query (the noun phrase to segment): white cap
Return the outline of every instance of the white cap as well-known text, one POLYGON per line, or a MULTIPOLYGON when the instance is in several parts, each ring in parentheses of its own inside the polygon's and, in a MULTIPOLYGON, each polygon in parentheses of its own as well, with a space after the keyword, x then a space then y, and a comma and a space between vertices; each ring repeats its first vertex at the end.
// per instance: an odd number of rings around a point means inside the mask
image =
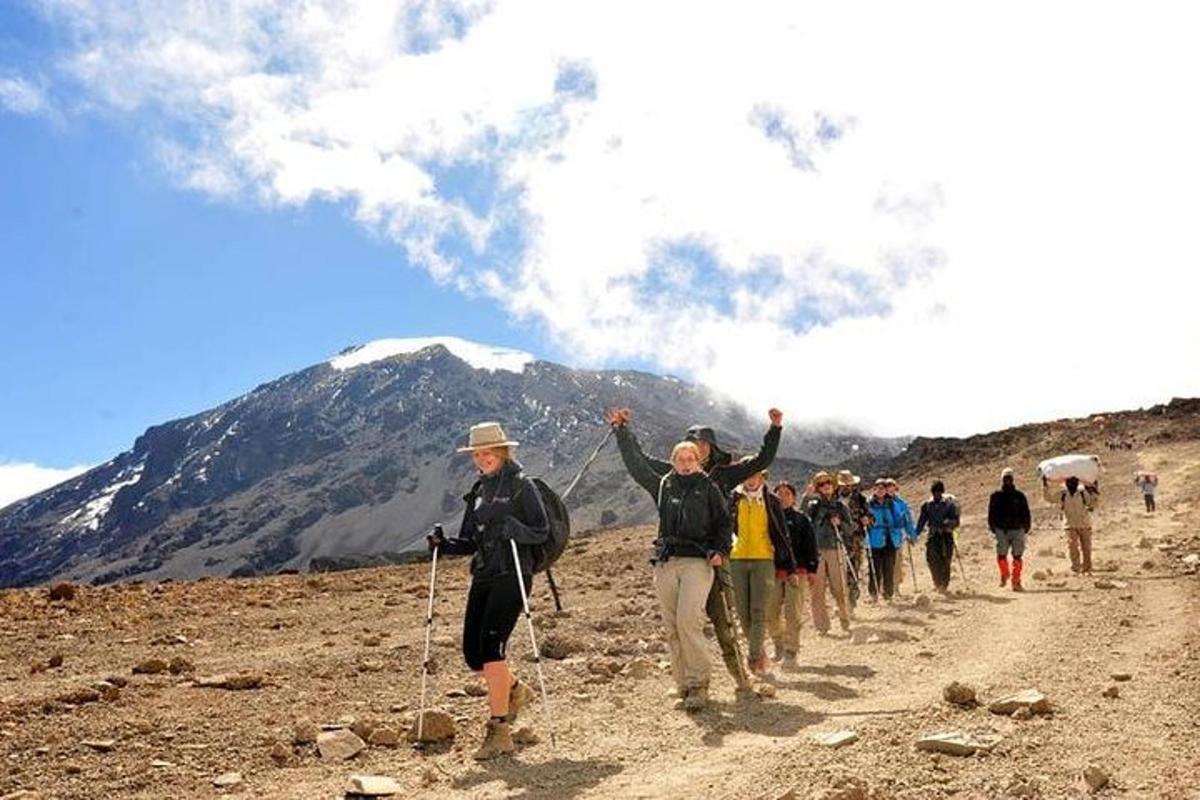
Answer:
POLYGON ((1014 477, 1014 471, 1011 467, 1007 467, 1002 470, 1001 477, 1002 479, 1006 477, 1014 477))

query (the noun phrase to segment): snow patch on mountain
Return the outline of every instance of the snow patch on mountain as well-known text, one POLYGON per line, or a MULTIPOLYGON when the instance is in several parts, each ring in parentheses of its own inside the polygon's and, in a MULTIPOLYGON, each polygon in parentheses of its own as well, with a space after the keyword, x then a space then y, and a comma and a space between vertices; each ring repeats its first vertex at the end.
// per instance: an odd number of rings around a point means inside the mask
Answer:
POLYGON ((534 357, 529 353, 513 349, 482 344, 455 337, 420 337, 416 338, 391 338, 377 340, 348 349, 327 362, 336 370, 343 371, 398 355, 412 353, 436 345, 443 345, 453 354, 475 368, 491 372, 502 371, 521 373, 527 365, 534 362, 534 357))
POLYGON ((122 488, 136 484, 141 478, 146 463, 142 462, 121 472, 117 481, 104 488, 99 494, 75 511, 62 519, 61 524, 78 531, 96 531, 111 508, 115 496, 122 488))

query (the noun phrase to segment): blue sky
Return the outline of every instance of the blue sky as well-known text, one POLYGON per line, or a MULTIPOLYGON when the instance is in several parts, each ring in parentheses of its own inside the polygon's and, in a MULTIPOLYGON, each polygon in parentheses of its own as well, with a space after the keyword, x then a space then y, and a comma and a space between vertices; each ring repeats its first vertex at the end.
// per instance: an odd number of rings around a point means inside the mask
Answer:
POLYGON ((1089 36, 1077 37, 1078 9, 1020 0, 993 14, 937 2, 873 5, 867 27, 861 9, 800 2, 741 11, 683 2, 620 9, 603 2, 436 0, 265 0, 198 3, 158 0, 16 0, 0 5, 0 371, 0 463, 63 467, 107 460, 149 425, 201 410, 356 343, 384 337, 458 335, 578 365, 640 366, 700 380, 756 410, 778 404, 797 423, 837 421, 882 434, 959 434, 1200 394, 1200 372, 1179 370, 1173 354, 1200 347, 1192 299, 1200 292, 1194 185, 1200 184, 1200 112, 1183 103, 1200 60, 1179 12, 1166 3, 1129 14, 1088 6, 1089 36), (811 367, 835 354, 877 354, 884 344, 893 361, 887 390, 871 393, 852 380, 811 385, 811 367), (1036 354, 1074 340, 1118 363, 1139 363, 1138 381, 1036 354), (995 403, 993 353, 1000 343, 1023 357, 1009 394, 995 403), (955 376, 932 393, 920 381, 923 360, 954 364, 955 376), (1144 348, 1143 330, 1175 347, 1144 348), (1139 281, 1171 292, 1129 291, 1139 281))
POLYGON ((147 425, 208 408, 278 375, 312 364, 350 344, 388 336, 448 333, 538 352, 544 350, 529 332, 508 324, 491 304, 438 286, 425 272, 405 267, 403 254, 391 243, 365 233, 349 219, 347 209, 326 204, 270 211, 248 204, 219 204, 193 192, 177 190, 128 134, 128 125, 83 118, 62 126, 35 119, 0 114, 0 174, 5 176, 0 202, 0 263, 2 267, 0 373, 14 378, 0 395, 0 459, 60 466, 101 461, 127 447, 147 425))

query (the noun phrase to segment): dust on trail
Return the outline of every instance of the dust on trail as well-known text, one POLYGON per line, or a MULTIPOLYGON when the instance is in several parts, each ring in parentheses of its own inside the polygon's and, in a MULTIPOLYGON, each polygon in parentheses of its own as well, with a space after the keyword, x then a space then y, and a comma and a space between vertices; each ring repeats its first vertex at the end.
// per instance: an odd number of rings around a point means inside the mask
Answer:
MULTIPOLYGON (((408 797, 537 798, 662 797, 810 797, 849 775, 863 780, 879 798, 980 797, 1082 797, 1081 769, 1096 763, 1112 777, 1106 796, 1200 798, 1200 580, 1181 571, 1178 556, 1200 550, 1188 489, 1200 475, 1200 446, 1186 442, 1114 458, 1097 527, 1095 562, 1117 568, 1088 578, 1071 576, 1061 532, 1031 486, 1026 488, 1038 520, 1027 554, 1026 594, 1001 590, 981 513, 1001 464, 971 465, 944 475, 968 512, 961 546, 971 589, 916 608, 909 576, 895 605, 860 605, 852 636, 819 637, 806 625, 799 669, 774 671, 774 700, 736 702, 727 676, 715 672, 712 708, 694 716, 674 708, 646 557, 651 531, 637 528, 578 539, 560 567, 568 615, 552 616, 545 586, 537 588, 539 636, 569 656, 545 662, 557 745, 552 747, 539 702, 521 720, 541 733, 542 743, 521 749, 516 758, 477 764, 469 758, 482 733, 483 699, 459 695, 472 678, 461 665, 456 640, 467 579, 463 562, 449 563, 440 577, 432 700, 460 722, 455 744, 427 752, 373 746, 347 763, 322 762, 312 747, 290 745, 297 718, 326 723, 359 719, 406 727, 417 706, 427 572, 422 565, 324 576, 86 589, 71 603, 49 604, 43 590, 5 593, 0 679, 0 793, 33 788, 48 797, 340 797, 352 773, 383 774, 399 779, 408 797), (1055 704, 1055 714, 1023 721, 945 705, 940 690, 953 679, 972 684, 983 702, 1025 688, 1039 688, 1055 704), (238 692, 195 688, 185 675, 130 675, 130 666, 146 658, 184 655, 202 675, 252 669, 268 678, 264 688, 238 692), (917 752, 913 741, 922 734, 955 730, 1003 736, 991 754, 960 759, 917 752), (119 673, 130 680, 117 700, 75 706, 54 702, 63 693, 119 673), (1162 475, 1159 514, 1147 515, 1120 476, 1136 464, 1162 475), (813 733, 854 729, 860 741, 835 751, 815 744, 813 733), (218 792, 210 781, 231 769, 243 773, 241 785, 218 792), (1101 695, 1118 671, 1131 674, 1114 700, 1101 695), (30 674, 30 665, 63 654, 64 666, 30 674), (108 754, 81 746, 88 739, 116 739, 108 754), (649 678, 621 674, 632 662, 649 662, 649 678), (1122 582, 1127 588, 1097 589, 1100 577, 1122 582), (269 755, 279 742, 286 744, 282 766, 269 755), (1160 551, 1164 541, 1185 547, 1160 551)), ((509 651, 519 673, 534 678, 523 622, 509 651)), ((915 504, 928 475, 913 475, 905 490, 915 504)), ((928 592, 929 577, 919 548, 917 582, 928 592)), ((1036 452, 1013 456, 1021 468, 1036 452)), ((953 589, 965 589, 956 564, 953 589)))

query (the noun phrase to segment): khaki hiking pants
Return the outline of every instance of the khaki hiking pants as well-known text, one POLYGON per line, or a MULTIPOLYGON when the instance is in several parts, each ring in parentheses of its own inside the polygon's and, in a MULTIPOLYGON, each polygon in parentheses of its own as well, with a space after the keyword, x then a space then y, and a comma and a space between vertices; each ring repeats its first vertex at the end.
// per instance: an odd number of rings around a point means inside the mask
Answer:
POLYGON ((775 577, 774 559, 735 559, 730 561, 730 571, 733 582, 738 615, 749 644, 749 658, 752 663, 764 655, 764 643, 767 629, 768 603, 775 577))
POLYGON ((1092 528, 1067 528, 1067 536, 1069 553, 1073 572, 1092 573, 1092 528))
POLYGON ((665 630, 674 680, 679 690, 707 686, 710 674, 710 662, 704 630, 704 615, 705 603, 713 582, 713 569, 704 558, 690 557, 675 557, 654 566, 654 580, 665 630))
POLYGON ((808 576, 802 575, 798 586, 789 585, 786 580, 777 578, 773 581, 771 594, 769 595, 767 613, 769 634, 774 644, 776 659, 785 654, 798 654, 800 633, 802 627, 803 611, 808 592, 808 576))
MULTIPOLYGON (((725 666, 737 686, 749 685, 747 672, 738 655, 736 640, 736 633, 732 619, 726 613, 726 604, 722 599, 722 587, 726 587, 732 595, 732 580, 727 566, 723 565, 714 569, 715 576, 707 600, 705 610, 709 619, 712 623, 725 666)), ((733 610, 734 604, 731 600, 729 604, 729 614, 737 613, 733 610)))
POLYGON ((812 611, 815 627, 822 633, 828 633, 830 629, 830 620, 825 599, 826 587, 832 595, 837 605, 837 614, 843 628, 849 628, 849 614, 845 582, 844 567, 838 569, 841 562, 840 553, 837 548, 819 550, 820 560, 819 565, 814 577, 812 588, 812 611))

